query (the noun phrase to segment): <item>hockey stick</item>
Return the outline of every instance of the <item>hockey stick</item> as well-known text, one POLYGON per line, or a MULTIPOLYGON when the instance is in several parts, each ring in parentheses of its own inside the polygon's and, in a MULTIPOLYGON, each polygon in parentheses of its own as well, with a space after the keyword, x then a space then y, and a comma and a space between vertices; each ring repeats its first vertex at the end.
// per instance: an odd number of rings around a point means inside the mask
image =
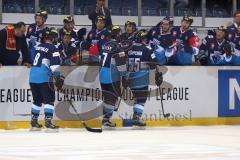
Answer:
MULTIPOLYGON (((159 92, 161 99, 161 105, 162 111, 164 118, 166 118, 170 116, 170 113, 165 113, 164 109, 163 100, 163 94, 161 90, 161 84, 159 85, 158 83, 157 87, 158 85, 159 92)), ((163 74, 159 71, 159 68, 160 67, 156 66, 156 72, 163 74)), ((155 78, 156 78, 156 77, 155 76, 155 78)))
POLYGON ((123 87, 123 90, 120 96, 120 99, 119 99, 117 104, 115 106, 114 111, 117 112, 120 106, 122 100, 123 94, 125 89, 123 87))
MULTIPOLYGON (((85 122, 81 120, 81 118, 78 112, 77 111, 77 110, 73 104, 72 104, 71 100, 68 100, 69 104, 70 104, 74 111, 77 115, 80 121, 84 127, 87 131, 97 133, 101 133, 102 132, 102 128, 100 129, 95 129, 91 128, 88 126, 87 126, 85 122)), ((53 76, 53 73, 51 77, 50 75, 50 79, 52 76, 56 82, 56 78, 57 77, 53 76)), ((59 91, 64 91, 62 89, 59 91)), ((51 85, 48 86, 51 88, 51 85)), ((63 92, 62 92, 62 93, 66 94, 63 92)))
POLYGON ((164 118, 170 117, 170 113, 165 113, 163 103, 163 94, 161 90, 161 88, 162 87, 158 86, 159 90, 159 93, 161 97, 161 105, 162 111, 164 118))
POLYGON ((68 101, 71 106, 78 117, 80 121, 86 130, 90 132, 98 133, 102 133, 102 128, 90 128, 90 127, 86 125, 85 121, 82 121, 80 116, 77 110, 73 104, 72 103, 70 99, 69 101, 68 101))

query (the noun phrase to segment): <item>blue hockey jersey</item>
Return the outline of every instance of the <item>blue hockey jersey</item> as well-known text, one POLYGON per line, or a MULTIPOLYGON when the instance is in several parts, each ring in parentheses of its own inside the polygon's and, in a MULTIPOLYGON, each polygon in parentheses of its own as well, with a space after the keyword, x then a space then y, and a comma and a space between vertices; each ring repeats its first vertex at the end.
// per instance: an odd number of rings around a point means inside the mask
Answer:
POLYGON ((134 88, 140 88, 145 87, 149 85, 149 72, 150 68, 149 64, 154 62, 151 56, 152 56, 152 51, 145 46, 144 44, 138 43, 134 43, 132 47, 128 52, 128 67, 130 82, 130 88, 136 89, 134 88))
POLYGON ((60 55, 57 48, 52 44, 46 43, 45 43, 38 45, 36 48, 36 54, 34 60, 32 68, 31 66, 30 76, 30 80, 29 78, 30 83, 45 83, 49 81, 49 77, 53 74, 50 72, 54 72, 56 68, 60 66, 60 55))

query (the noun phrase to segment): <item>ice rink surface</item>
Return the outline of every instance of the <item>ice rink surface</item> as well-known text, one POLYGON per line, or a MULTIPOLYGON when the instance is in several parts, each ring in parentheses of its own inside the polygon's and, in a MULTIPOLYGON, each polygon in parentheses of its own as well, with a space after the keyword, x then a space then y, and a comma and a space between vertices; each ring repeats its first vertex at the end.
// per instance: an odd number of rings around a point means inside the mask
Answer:
POLYGON ((112 131, 105 131, 101 134, 88 132, 83 129, 63 129, 58 133, 32 132, 25 130, 0 130, 0 160, 82 160, 166 160, 240 160, 240 126, 210 126, 208 127, 171 127, 149 128, 145 130, 119 129, 112 131))

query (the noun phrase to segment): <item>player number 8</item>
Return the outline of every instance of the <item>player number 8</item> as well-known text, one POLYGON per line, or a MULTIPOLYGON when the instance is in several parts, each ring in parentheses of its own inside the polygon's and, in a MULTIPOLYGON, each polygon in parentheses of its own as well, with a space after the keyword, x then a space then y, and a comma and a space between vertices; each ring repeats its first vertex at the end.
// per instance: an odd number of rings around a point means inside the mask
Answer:
POLYGON ((36 66, 40 57, 40 53, 37 53, 34 60, 33 65, 36 66))

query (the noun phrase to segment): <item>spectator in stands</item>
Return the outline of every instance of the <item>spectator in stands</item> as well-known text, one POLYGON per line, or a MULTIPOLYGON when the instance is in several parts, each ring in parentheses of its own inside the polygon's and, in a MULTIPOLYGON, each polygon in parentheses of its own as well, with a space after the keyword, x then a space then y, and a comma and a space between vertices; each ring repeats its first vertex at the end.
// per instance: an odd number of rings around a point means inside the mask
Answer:
POLYGON ((176 0, 175 3, 175 8, 186 8, 189 3, 189 1, 187 0, 176 0))
POLYGON ((0 32, 0 61, 1 65, 21 65, 23 64, 29 67, 30 66, 28 62, 29 61, 28 56, 28 49, 25 35, 26 27, 24 22, 19 22, 16 24, 12 25, 8 25, 3 29, 0 32))
POLYGON ((106 20, 106 28, 111 29, 112 25, 112 21, 110 12, 108 8, 104 7, 105 5, 105 0, 96 0, 96 7, 94 9, 90 10, 89 14, 88 15, 89 18, 92 22, 92 29, 96 29, 96 24, 95 22, 97 21, 97 17, 102 16, 104 16, 106 20))

